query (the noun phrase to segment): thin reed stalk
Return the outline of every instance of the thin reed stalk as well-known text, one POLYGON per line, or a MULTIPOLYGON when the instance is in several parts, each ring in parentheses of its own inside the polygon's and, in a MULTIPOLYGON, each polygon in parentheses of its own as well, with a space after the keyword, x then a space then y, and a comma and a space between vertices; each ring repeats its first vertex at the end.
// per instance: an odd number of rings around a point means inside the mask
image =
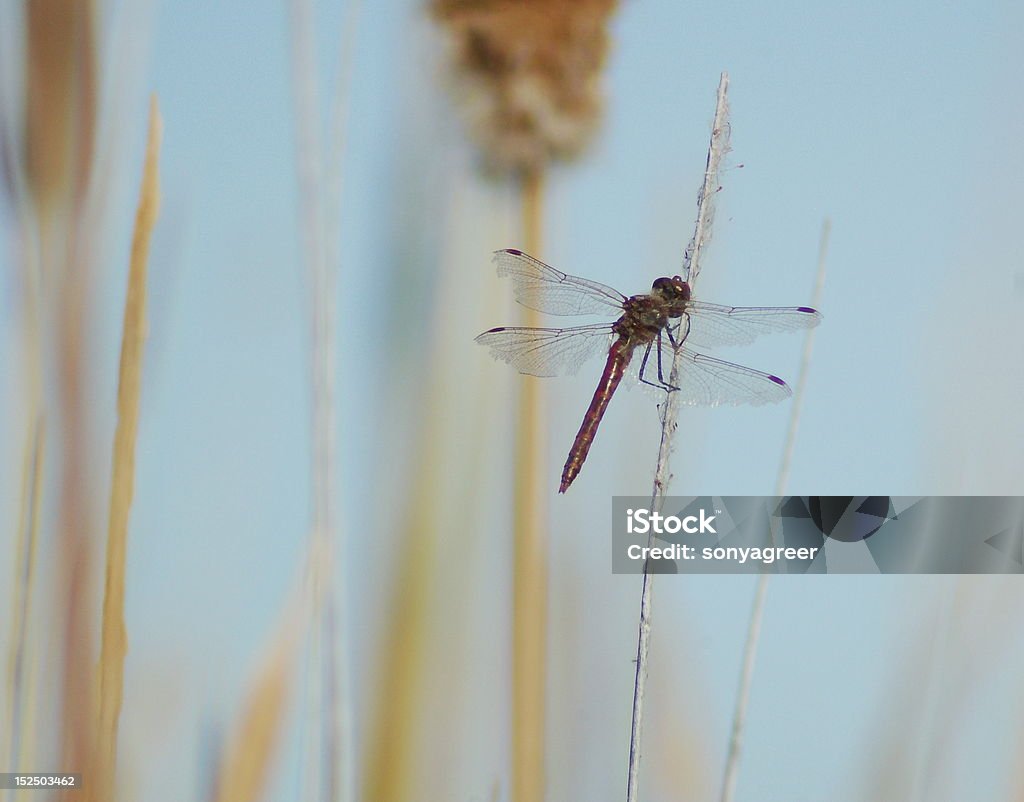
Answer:
POLYGON ((42 419, 36 415, 29 423, 26 439, 16 550, 11 588, 15 591, 12 613, 10 649, 8 657, 7 695, 4 752, 12 772, 20 769, 22 756, 21 752, 25 731, 24 712, 27 707, 29 674, 31 606, 32 596, 35 585, 38 542, 45 435, 42 419))
MULTIPOLYGON (((815 336, 817 329, 813 327, 806 330, 798 377, 796 383, 783 455, 780 464, 775 493, 776 497, 783 495, 788 482, 803 403, 815 336)), ((826 260, 831 228, 830 219, 823 220, 820 236, 815 283, 810 306, 816 309, 820 308, 823 294, 826 271, 826 260)))
POLYGON ((360 798, 377 802, 403 802, 422 796, 416 787, 417 773, 425 763, 421 747, 430 696, 431 649, 435 639, 432 625, 439 620, 438 578, 447 482, 441 466, 452 465, 452 434, 445 425, 451 385, 461 369, 449 347, 451 316, 446 314, 446 300, 457 290, 460 277, 455 260, 444 261, 433 317, 432 345, 426 348, 430 361, 423 374, 428 377, 420 406, 424 425, 418 427, 411 476, 412 480, 396 531, 403 540, 392 582, 393 593, 382 629, 375 707, 369 729, 365 775, 360 798))
MULTIPOLYGON (((326 640, 324 658, 326 723, 324 734, 327 763, 323 798, 335 802, 353 802, 356 798, 356 779, 353 712, 348 617, 348 606, 345 602, 345 586, 331 581, 323 621, 326 640)), ((335 91, 328 138, 324 200, 325 269, 334 273, 327 289, 333 294, 324 299, 328 306, 326 318, 331 322, 323 334, 326 345, 323 362, 332 367, 336 362, 334 313, 335 293, 340 260, 341 216, 344 157, 346 153, 353 57, 361 5, 360 0, 350 0, 342 26, 335 91)), ((322 422, 332 445, 326 464, 336 473, 336 437, 333 412, 322 422)), ((321 404, 333 411, 335 390, 332 375, 321 404)), ((348 553, 343 540, 336 545, 343 558, 348 553)), ((325 488, 332 495, 338 490, 336 484, 325 488)), ((334 532, 335 538, 343 538, 343 531, 334 532)))
POLYGON ((292 72, 297 124, 297 166, 302 229, 309 281, 310 324, 311 434, 312 438, 311 545, 320 540, 328 562, 322 574, 328 601, 317 609, 321 665, 308 664, 313 709, 325 713, 318 731, 320 741, 313 749, 325 759, 317 761, 323 772, 322 781, 315 784, 329 801, 350 802, 355 799, 355 781, 349 631, 343 585, 338 585, 334 552, 346 553, 339 528, 336 498, 338 492, 335 412, 336 306, 343 154, 347 119, 351 53, 354 37, 356 6, 351 6, 343 31, 338 82, 331 115, 330 155, 326 158, 320 141, 313 10, 310 0, 295 0, 290 4, 292 36, 292 72))
POLYGON ((84 390, 87 379, 85 365, 91 271, 86 240, 86 202, 90 189, 98 105, 96 80, 100 37, 96 35, 96 1, 39 0, 24 3, 25 39, 24 108, 20 173, 24 178, 24 203, 31 208, 39 252, 39 322, 50 300, 56 300, 48 317, 54 331, 54 373, 59 388, 61 461, 57 557, 60 580, 54 584, 61 677, 58 695, 61 769, 68 771, 89 771, 94 743, 94 646, 89 614, 92 582, 92 513, 87 479, 91 462, 89 451, 89 419, 84 390), (44 297, 53 289, 57 296, 44 297))
MULTIPOLYGON (((720 75, 716 106, 703 183, 698 194, 698 214, 694 234, 685 252, 683 270, 691 285, 700 273, 702 252, 710 240, 714 211, 714 198, 719 186, 719 170, 722 159, 729 147, 729 131, 727 93, 729 80, 726 72, 720 75)), ((627 802, 636 802, 638 797, 641 736, 648 669, 651 626, 653 578, 645 559, 643 576, 630 738, 627 786, 627 802)), ((680 405, 675 393, 668 393, 662 408, 662 430, 655 472, 651 503, 652 509, 661 510, 666 489, 671 476, 669 468, 680 405)), ((675 385, 682 363, 682 351, 676 353, 672 363, 669 382, 675 385)))
MULTIPOLYGON (((546 169, 554 161, 576 159, 592 140, 603 112, 601 76, 610 42, 608 23, 617 6, 616 0, 524 0, 512 3, 501 0, 430 0, 431 14, 447 32, 451 72, 463 117, 489 172, 517 178, 522 206, 524 249, 542 255, 542 204, 546 169)), ((512 802, 541 802, 545 787, 548 564, 546 525, 547 474, 544 464, 543 390, 537 381, 524 382, 518 399, 513 494, 514 557, 513 562, 511 793, 512 802)), ((523 312, 523 325, 540 326, 540 315, 532 310, 523 312)))
MULTIPOLYGON (((546 710, 545 698, 547 653, 548 548, 545 533, 547 472, 544 465, 544 442, 543 397, 540 381, 523 382, 518 403, 518 419, 515 460, 512 678, 513 688, 512 717, 512 801, 517 802, 539 802, 544 799, 545 776, 546 710)), ((542 253, 543 192, 544 180, 540 171, 531 171, 524 176, 521 189, 525 249, 531 253, 542 253)), ((541 325, 540 313, 528 308, 524 313, 523 325, 534 327, 541 325)))
POLYGON ((110 504, 106 552, 106 572, 103 604, 99 672, 99 713, 97 733, 96 769, 93 781, 97 800, 112 800, 114 796, 119 717, 123 700, 123 680, 127 643, 124 615, 128 524, 134 492, 136 442, 138 427, 146 321, 146 286, 149 249, 160 206, 159 161, 162 127, 157 98, 153 96, 150 103, 147 145, 130 258, 123 324, 117 400, 117 421, 113 449, 110 504))
MULTIPOLYGON (((769 574, 761 573, 758 577, 747 634, 728 751, 723 774, 721 802, 732 802, 737 782, 748 708, 766 598, 769 574)), ((775 496, 782 496, 788 483, 816 329, 810 327, 805 335, 799 373, 793 400, 783 455, 780 464, 775 491, 775 496)), ((827 218, 823 223, 819 245, 817 272, 811 307, 820 308, 824 285, 827 251, 831 225, 827 218)))
POLYGON ((255 802, 264 798, 285 726, 294 666, 311 622, 315 621, 325 599, 322 578, 322 567, 327 556, 318 540, 308 552, 302 578, 288 603, 259 663, 250 689, 242 705, 242 711, 226 745, 213 782, 213 789, 209 797, 214 802, 255 802))
MULTIPOLYGON (((421 727, 426 690, 424 686, 433 597, 432 584, 438 546, 437 507, 440 455, 444 453, 437 424, 427 424, 424 429, 416 463, 422 469, 417 471, 401 531, 405 540, 397 573, 394 579, 394 591, 382 646, 378 701, 370 731, 362 798, 379 802, 400 802, 414 798, 414 773, 416 736, 421 727)), ((432 395, 437 395, 439 388, 431 388, 432 395)))
MULTIPOLYGON (((39 643, 32 617, 32 600, 36 597, 37 569, 46 440, 46 429, 43 405, 43 342, 41 322, 43 291, 39 250, 35 228, 44 207, 29 203, 28 165, 13 123, 19 116, 14 109, 20 99, 8 94, 15 88, 0 80, 0 106, 8 117, 7 125, 0 123, 0 187, 17 221, 15 238, 21 255, 23 382, 26 413, 26 434, 15 551, 11 580, 12 600, 5 711, 6 717, 0 737, 0 754, 7 755, 7 764, 14 772, 32 763, 36 718, 37 663, 39 643)), ((11 788, 4 798, 13 801, 16 792, 11 788)))

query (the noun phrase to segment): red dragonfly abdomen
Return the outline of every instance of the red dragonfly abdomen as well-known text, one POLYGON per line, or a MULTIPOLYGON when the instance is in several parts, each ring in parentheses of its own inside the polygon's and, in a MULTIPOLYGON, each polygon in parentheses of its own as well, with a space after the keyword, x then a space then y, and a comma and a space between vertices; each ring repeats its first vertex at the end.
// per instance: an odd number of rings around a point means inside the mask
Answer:
POLYGON ((562 473, 559 493, 564 493, 578 475, 590 449, 598 427, 612 397, 623 376, 635 349, 626 336, 621 336, 611 344, 603 373, 570 451, 562 473))

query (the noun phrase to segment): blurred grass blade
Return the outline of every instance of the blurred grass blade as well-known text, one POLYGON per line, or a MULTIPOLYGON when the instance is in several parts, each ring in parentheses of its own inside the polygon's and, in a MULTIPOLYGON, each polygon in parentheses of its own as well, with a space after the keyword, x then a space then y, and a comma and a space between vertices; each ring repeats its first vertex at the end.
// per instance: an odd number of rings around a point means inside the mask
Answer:
MULTIPOLYGON (((608 23, 618 3, 614 0, 580 0, 574 3, 545 0, 467 2, 463 0, 431 0, 430 13, 447 33, 449 69, 462 114, 488 170, 518 179, 523 211, 524 248, 532 254, 543 255, 542 238, 544 175, 551 162, 579 157, 595 134, 603 113, 601 78, 610 42, 608 23)), ((515 802, 541 802, 545 790, 548 576, 547 499, 550 493, 545 467, 543 391, 539 381, 521 382, 517 418, 513 495, 514 535, 512 668, 511 799, 515 802)), ((542 320, 532 309, 523 315, 523 325, 536 327, 542 320)))
POLYGON ((87 190, 93 153, 97 105, 96 93, 95 4, 92 0, 25 0, 25 19, 27 44, 25 161, 26 175, 44 234, 49 221, 73 205, 83 202, 87 190))
MULTIPOLYGON (((350 6, 344 29, 337 88, 331 115, 331 154, 325 159, 321 142, 314 5, 308 0, 292 0, 289 4, 291 31, 291 65, 296 124, 296 165, 298 174, 300 219, 309 287, 310 347, 311 510, 312 518, 311 538, 337 545, 343 562, 348 553, 339 524, 336 499, 338 493, 335 414, 336 314, 341 191, 351 54, 354 38, 356 6, 350 6)), ((330 586, 323 590, 331 600, 317 612, 331 611, 317 622, 317 629, 332 628, 318 635, 320 665, 308 664, 308 686, 314 710, 324 712, 307 763, 316 763, 324 773, 309 785, 330 801, 353 802, 355 797, 352 711, 350 635, 344 586, 338 587, 333 561, 334 549, 321 547, 330 560, 323 577, 330 586), (325 761, 315 758, 325 753, 325 761)))
POLYGON ((124 314, 117 400, 117 423, 114 442, 107 544, 105 589, 103 603, 99 676, 99 712, 95 784, 97 799, 114 799, 118 725, 123 696, 123 679, 127 640, 124 618, 124 598, 128 525, 134 492, 135 451, 138 426, 146 320, 146 283, 150 242, 159 211, 160 197, 158 160, 162 134, 162 123, 155 95, 150 102, 149 126, 144 167, 131 250, 124 314))
MULTIPOLYGON (((760 573, 757 580, 746 640, 729 745, 723 774, 721 802, 732 802, 738 780, 739 765, 763 615, 769 578, 769 573, 760 573)), ((775 496, 783 496, 788 482, 810 364, 816 328, 809 328, 805 334, 800 369, 790 410, 790 416, 782 460, 780 464, 775 491, 775 496)), ((827 252, 831 225, 827 218, 823 223, 820 239, 815 287, 810 306, 816 309, 820 308, 824 285, 827 252)), ((771 535, 774 543, 774 531, 771 535)))
MULTIPOLYGON (((521 382, 517 418, 515 462, 513 611, 512 799, 516 802, 539 802, 544 799, 545 778, 548 581, 549 576, 546 498, 551 491, 548 487, 544 444, 546 440, 542 384, 533 378, 521 382)), ((529 253, 542 253, 543 198, 544 180, 540 172, 530 172, 524 177, 521 188, 525 247, 529 253)), ((541 315, 535 310, 524 310, 524 325, 534 327, 542 325, 541 315)))
POLYGON ((21 769, 22 746, 27 736, 24 713, 31 708, 28 688, 31 626, 31 603, 35 586, 44 454, 45 434, 42 419, 34 415, 27 433, 17 538, 16 558, 13 564, 12 589, 13 595, 10 649, 8 658, 6 720, 4 732, 3 754, 8 755, 7 764, 13 772, 21 769))
POLYGON ((258 667, 250 690, 242 704, 242 711, 229 738, 213 784, 215 802, 255 802, 266 797, 266 790, 286 724, 287 706, 296 660, 311 617, 322 604, 322 579, 319 575, 318 563, 325 557, 321 549, 313 547, 309 554, 306 577, 286 610, 258 667))
POLYGON ((94 744, 94 636, 89 615, 92 583, 92 516, 88 484, 93 461, 90 452, 89 417, 85 393, 86 335, 90 288, 78 235, 89 236, 83 224, 93 162, 97 109, 97 68, 100 39, 96 30, 97 10, 95 0, 27 0, 23 3, 25 31, 24 111, 22 149, 25 201, 32 208, 39 254, 40 288, 57 290, 55 314, 47 316, 43 292, 39 292, 39 321, 49 318, 54 332, 40 332, 55 343, 53 371, 60 391, 60 430, 57 440, 61 445, 58 538, 55 555, 61 577, 54 584, 54 622, 60 632, 57 645, 62 682, 57 697, 60 708, 61 770, 88 771, 91 766, 94 744))

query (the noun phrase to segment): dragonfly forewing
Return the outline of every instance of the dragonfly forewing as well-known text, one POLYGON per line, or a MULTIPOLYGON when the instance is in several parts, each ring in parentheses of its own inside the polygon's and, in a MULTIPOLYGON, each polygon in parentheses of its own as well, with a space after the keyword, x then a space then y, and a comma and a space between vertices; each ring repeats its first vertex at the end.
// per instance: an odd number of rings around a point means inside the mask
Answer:
POLYGON ((522 305, 535 310, 556 315, 583 315, 587 314, 620 315, 625 297, 612 288, 597 282, 566 274, 546 264, 515 249, 503 249, 495 252, 493 258, 499 276, 512 278, 515 298, 522 305))
POLYGON ((822 317, 820 313, 808 307, 732 307, 692 300, 687 307, 688 324, 684 321, 680 330, 685 336, 687 344, 700 347, 743 345, 752 343, 757 337, 768 334, 808 329, 818 325, 822 317))

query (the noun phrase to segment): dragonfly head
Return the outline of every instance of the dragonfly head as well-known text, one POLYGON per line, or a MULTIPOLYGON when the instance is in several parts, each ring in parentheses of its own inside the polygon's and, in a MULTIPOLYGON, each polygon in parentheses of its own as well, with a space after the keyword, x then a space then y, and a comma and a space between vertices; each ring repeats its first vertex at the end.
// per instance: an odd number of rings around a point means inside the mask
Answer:
POLYGON ((673 317, 679 316, 683 312, 682 307, 690 300, 691 292, 689 285, 679 276, 672 277, 662 277, 655 280, 652 286, 652 294, 662 299, 679 310, 673 317))

